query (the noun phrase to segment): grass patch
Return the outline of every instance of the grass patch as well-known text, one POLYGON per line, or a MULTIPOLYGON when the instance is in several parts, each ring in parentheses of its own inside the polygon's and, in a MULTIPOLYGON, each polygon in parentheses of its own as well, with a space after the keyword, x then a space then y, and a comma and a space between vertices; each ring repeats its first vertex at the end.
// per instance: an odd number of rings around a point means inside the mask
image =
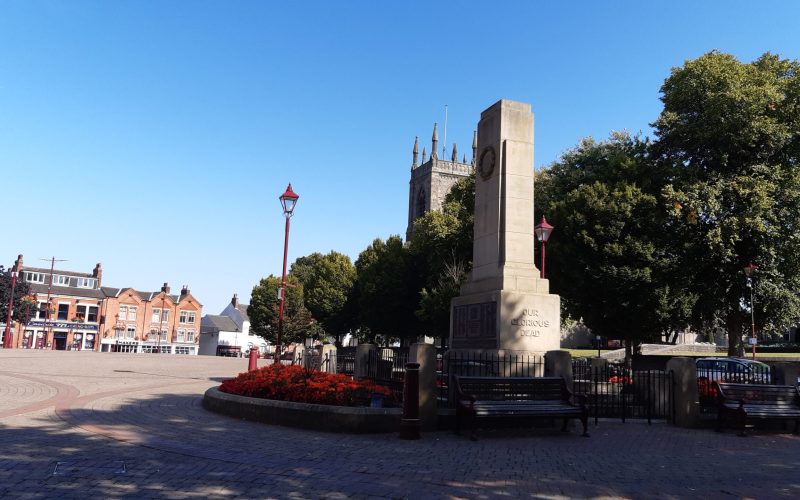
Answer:
MULTIPOLYGON (((572 357, 588 357, 597 356, 597 349, 560 349, 566 351, 570 353, 572 357)), ((608 350, 601 350, 601 353, 610 351, 608 350)))

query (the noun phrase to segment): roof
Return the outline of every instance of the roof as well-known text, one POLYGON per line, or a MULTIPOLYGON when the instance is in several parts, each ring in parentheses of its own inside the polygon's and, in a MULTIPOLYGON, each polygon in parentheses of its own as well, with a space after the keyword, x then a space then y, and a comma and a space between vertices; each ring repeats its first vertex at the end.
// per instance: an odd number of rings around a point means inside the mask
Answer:
POLYGON ((244 321, 250 321, 248 316, 247 311, 249 304, 239 304, 235 307, 240 313, 242 316, 244 321))
POLYGON ((235 322, 227 316, 213 315, 206 315, 201 318, 201 332, 224 331, 229 331, 233 332, 240 331, 235 322))

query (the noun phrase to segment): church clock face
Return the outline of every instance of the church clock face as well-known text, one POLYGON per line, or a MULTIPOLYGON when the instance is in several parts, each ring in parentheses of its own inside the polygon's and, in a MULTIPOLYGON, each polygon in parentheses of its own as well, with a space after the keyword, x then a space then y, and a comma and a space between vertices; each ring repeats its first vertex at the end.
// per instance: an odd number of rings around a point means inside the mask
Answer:
POLYGON ((492 146, 487 146, 481 153, 478 164, 478 172, 482 179, 487 180, 490 178, 494 170, 495 166, 496 157, 494 149, 492 146))

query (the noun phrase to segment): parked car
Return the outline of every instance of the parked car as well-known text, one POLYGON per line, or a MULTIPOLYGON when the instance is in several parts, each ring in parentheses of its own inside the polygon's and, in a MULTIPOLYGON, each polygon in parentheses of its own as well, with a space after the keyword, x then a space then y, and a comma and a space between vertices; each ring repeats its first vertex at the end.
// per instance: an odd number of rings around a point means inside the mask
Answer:
POLYGON ((728 357, 724 358, 709 358, 700 358, 696 360, 698 386, 704 383, 709 386, 712 382, 730 382, 737 383, 770 384, 772 380, 770 366, 762 362, 741 358, 728 357))

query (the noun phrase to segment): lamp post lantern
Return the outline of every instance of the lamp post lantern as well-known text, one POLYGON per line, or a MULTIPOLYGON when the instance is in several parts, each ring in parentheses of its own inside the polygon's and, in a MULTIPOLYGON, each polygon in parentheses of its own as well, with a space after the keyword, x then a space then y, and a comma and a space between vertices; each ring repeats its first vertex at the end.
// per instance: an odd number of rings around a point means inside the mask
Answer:
POLYGON ((752 359, 755 360, 756 346, 757 341, 756 336, 754 316, 754 297, 753 282, 752 280, 754 271, 759 267, 751 262, 743 268, 743 269, 747 278, 747 285, 750 289, 750 298, 751 320, 751 335, 752 355, 752 359))
POLYGON ((540 278, 545 279, 546 244, 554 228, 554 227, 547 222, 545 216, 542 216, 540 223, 535 226, 534 231, 537 239, 541 244, 541 263, 540 278))
POLYGON ((290 182, 285 192, 279 197, 282 207, 285 220, 285 235, 283 259, 281 285, 279 291, 279 304, 278 327, 275 351, 275 363, 279 365, 281 357, 281 339, 283 331, 283 322, 285 303, 286 275, 287 259, 290 224, 290 219, 299 197, 292 189, 290 182))

